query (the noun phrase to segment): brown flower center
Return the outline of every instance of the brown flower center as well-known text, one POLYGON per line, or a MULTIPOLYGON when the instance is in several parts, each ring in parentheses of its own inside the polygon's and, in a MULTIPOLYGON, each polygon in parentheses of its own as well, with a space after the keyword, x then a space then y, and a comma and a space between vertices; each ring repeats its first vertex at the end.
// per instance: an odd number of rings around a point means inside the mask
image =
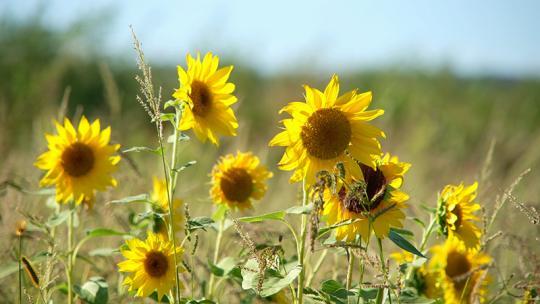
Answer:
POLYGON ((468 273, 471 269, 471 265, 469 261, 465 255, 456 251, 450 251, 447 256, 447 265, 445 271, 447 275, 451 278, 457 278, 468 273))
POLYGON ((152 251, 147 253, 144 261, 144 265, 146 273, 152 277, 156 278, 161 277, 165 275, 168 269, 169 265, 167 257, 161 252, 157 251, 152 251))
POLYGON ((253 190, 253 183, 252 179, 250 175, 245 169, 239 168, 231 168, 223 174, 223 177, 221 178, 220 185, 222 191, 227 200, 235 202, 243 202, 247 200, 251 195, 253 190))
POLYGON ((367 197, 370 203, 370 209, 372 210, 378 207, 382 201, 386 190, 386 186, 387 182, 382 171, 378 169, 374 170, 374 169, 368 166, 361 164, 360 166, 363 174, 366 185, 366 191, 367 197))
POLYGON ((457 219, 454 224, 456 229, 457 229, 461 226, 462 220, 462 210, 459 204, 457 204, 452 211, 453 214, 456 215, 457 219))
POLYGON ((212 93, 207 85, 203 82, 196 80, 194 80, 191 85, 191 91, 189 95, 193 103, 193 107, 192 111, 195 115, 200 116, 205 116, 209 111, 212 105, 213 97, 212 93))
POLYGON ((73 177, 79 177, 84 175, 88 173, 93 168, 95 160, 94 154, 92 150, 88 145, 78 142, 77 141, 63 151, 61 158, 61 162, 65 172, 73 177))
POLYGON ((318 110, 310 116, 302 128, 301 137, 303 144, 309 154, 314 157, 325 160, 337 157, 343 153, 350 143, 352 131, 350 123, 342 111, 334 108, 325 108, 318 110))

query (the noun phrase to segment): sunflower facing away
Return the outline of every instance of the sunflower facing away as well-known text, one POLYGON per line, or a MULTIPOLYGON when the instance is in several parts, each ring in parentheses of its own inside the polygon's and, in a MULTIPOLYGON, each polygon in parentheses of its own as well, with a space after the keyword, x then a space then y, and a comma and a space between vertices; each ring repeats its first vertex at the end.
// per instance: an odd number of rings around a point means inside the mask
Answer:
POLYGON ((432 254, 428 267, 430 272, 434 274, 439 295, 443 295, 446 303, 479 303, 483 302, 487 286, 489 279, 487 275, 487 267, 492 260, 489 256, 474 249, 469 251, 457 238, 447 239, 443 245, 436 245, 430 250, 432 254))
MULTIPOLYGON (((153 177, 153 189, 150 200, 155 203, 158 207, 160 213, 165 214, 162 221, 159 221, 156 228, 159 233, 166 238, 168 238, 168 234, 167 230, 169 217, 168 216, 169 208, 168 199, 167 188, 165 180, 161 180, 156 177, 153 177)), ((174 229, 177 234, 182 231, 184 222, 183 221, 184 216, 183 213, 183 203, 181 199, 175 198, 173 201, 173 205, 174 229)))
POLYGON ((180 86, 172 96, 178 100, 186 101, 188 105, 185 109, 179 126, 180 130, 185 130, 192 129, 198 139, 204 142, 208 139, 217 146, 219 143, 218 135, 235 136, 238 123, 234 113, 230 107, 238 99, 232 94, 235 89, 235 85, 227 81, 234 66, 224 67, 218 70, 219 58, 211 53, 207 53, 202 61, 198 52, 195 60, 189 53, 186 58, 187 64, 187 71, 178 65, 178 71, 180 86))
MULTIPOLYGON (((136 296, 143 297, 147 297, 155 291, 157 291, 159 300, 173 288, 175 284, 175 275, 174 252, 173 244, 158 234, 149 233, 145 242, 138 239, 131 239, 126 241, 128 249, 122 250, 122 254, 127 260, 120 262, 118 265, 120 272, 126 272, 130 273, 125 279, 123 284, 129 286, 129 291, 136 291, 136 296)), ((177 246, 176 253, 178 258, 184 250, 177 246)))
POLYGON ((365 182, 359 182, 347 189, 344 185, 339 188, 338 194, 332 194, 328 188, 324 193, 324 204, 322 213, 329 226, 351 219, 353 223, 336 228, 336 240, 354 241, 359 234, 366 242, 372 230, 378 238, 383 238, 389 233, 390 227, 402 227, 401 221, 406 217, 401 209, 406 207, 405 202, 409 199, 408 195, 400 190, 404 175, 410 167, 409 163, 400 162, 398 158, 387 153, 382 158, 376 159, 375 169, 365 165, 360 165, 365 182))
POLYGON ((249 152, 245 153, 237 152, 236 156, 231 154, 222 157, 214 167, 211 174, 212 178, 212 187, 210 191, 211 196, 214 202, 218 204, 225 204, 232 209, 248 209, 252 207, 251 202, 252 199, 258 200, 263 197, 267 189, 265 181, 274 175, 264 167, 256 156, 249 152))
POLYGON ((305 85, 305 102, 291 102, 280 111, 289 113, 293 117, 282 120, 285 130, 275 136, 270 142, 269 146, 285 146, 286 150, 279 164, 280 168, 287 171, 294 170, 290 182, 297 182, 305 178, 307 185, 312 185, 317 172, 324 170, 331 172, 338 162, 343 163, 347 173, 358 180, 362 179, 362 172, 351 157, 368 166, 375 168, 374 158, 381 155, 381 147, 377 138, 386 136, 381 130, 366 123, 383 114, 383 109, 366 111, 372 100, 372 93, 368 92, 359 94, 354 90, 339 96, 339 83, 337 75, 334 75, 323 92, 305 85))
POLYGON ((477 191, 478 183, 476 182, 466 188, 463 184, 457 185, 446 185, 439 196, 438 209, 437 215, 442 234, 450 238, 454 237, 460 240, 469 249, 478 247, 481 233, 480 229, 472 222, 480 219, 473 214, 473 212, 480 209, 480 205, 473 202, 477 195, 477 191))
POLYGON ((108 186, 117 186, 117 181, 110 175, 116 170, 116 166, 120 159, 115 153, 121 145, 109 145, 111 130, 110 126, 101 131, 99 118, 90 124, 84 116, 80 120, 77 131, 73 126, 69 119, 65 118, 63 126, 56 122, 57 135, 46 134, 49 150, 38 157, 35 166, 47 172, 40 182, 40 186, 56 185, 56 201, 62 203, 72 199, 78 204, 86 200, 93 200, 95 190, 102 191, 108 186))

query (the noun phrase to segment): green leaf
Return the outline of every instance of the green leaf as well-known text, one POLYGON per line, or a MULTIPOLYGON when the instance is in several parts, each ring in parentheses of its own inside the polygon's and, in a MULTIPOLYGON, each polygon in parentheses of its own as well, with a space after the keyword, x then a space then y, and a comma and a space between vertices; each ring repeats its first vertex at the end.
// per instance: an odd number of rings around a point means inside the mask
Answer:
POLYGON ((100 277, 92 277, 80 287, 76 284, 73 289, 76 294, 83 300, 87 303, 92 304, 106 304, 108 301, 108 285, 104 278, 100 277))
POLYGON ((210 269, 213 274, 220 277, 225 276, 227 276, 237 265, 237 261, 235 258, 231 257, 225 257, 224 259, 220 261, 217 265, 212 263, 213 262, 209 261, 210 269))
POLYGON ((111 229, 103 228, 98 228, 87 231, 86 237, 89 238, 107 236, 121 236, 130 235, 129 233, 119 232, 111 229))
POLYGON ((130 196, 108 202, 111 204, 120 204, 139 203, 149 203, 153 204, 153 202, 151 202, 148 194, 140 194, 138 195, 130 196))
POLYGON ((297 206, 291 207, 284 211, 288 214, 309 214, 312 212, 313 208, 313 204, 309 204, 305 206, 297 206))
POLYGON ((72 210, 64 210, 60 212, 51 216, 46 223, 47 226, 52 228, 61 224, 67 220, 72 210))
POLYGON ((177 168, 174 168, 173 171, 178 172, 180 172, 186 169, 187 168, 188 168, 197 163, 197 161, 193 160, 191 161, 190 161, 183 165, 177 168))
POLYGON ((225 214, 228 209, 229 211, 229 209, 226 204, 219 204, 219 205, 216 210, 212 215, 212 219, 217 222, 220 221, 225 218, 225 214))
POLYGON ((135 146, 137 147, 132 147, 128 149, 122 151, 122 153, 141 152, 148 152, 160 155, 162 154, 162 149, 158 147, 158 148, 153 149, 148 147, 140 146, 135 146))
POLYGON ((358 290, 360 296, 364 301, 369 302, 369 300, 373 300, 376 299, 378 291, 378 289, 376 288, 365 288, 367 289, 362 289, 358 290))
POLYGON ((166 109, 170 107, 175 107, 181 104, 182 102, 179 100, 168 100, 168 101, 164 103, 164 109, 166 109))
POLYGON ((215 221, 208 217, 195 217, 188 221, 189 229, 191 231, 198 230, 196 229, 201 229, 205 230, 214 223, 214 222, 215 221))
MULTIPOLYGON (((0 279, 2 279, 18 271, 18 262, 9 262, 11 263, 6 263, 1 265, 0 270, 0 279)), ((51 255, 47 252, 40 252, 32 257, 30 260, 33 264, 36 264, 44 261, 51 255)))
POLYGON ((410 231, 405 229, 397 228, 392 227, 392 228, 389 229, 392 230, 401 235, 404 236, 411 238, 415 237, 414 236, 414 233, 410 231))
POLYGON ((332 230, 339 227, 351 224, 352 223, 356 221, 352 219, 347 219, 349 220, 342 221, 330 226, 327 226, 319 229, 318 236, 317 238, 319 238, 332 230))
MULTIPOLYGON (((302 267, 298 265, 294 267, 284 276, 275 270, 271 269, 266 269, 265 275, 261 289, 259 293, 260 297, 267 297, 277 293, 282 289, 286 287, 290 284, 297 278, 301 271, 302 267)), ((256 291, 259 280, 258 267, 258 262, 254 259, 250 259, 242 269, 242 289, 252 289, 256 291)))
POLYGON ((427 258, 419 251, 409 242, 404 238, 397 232, 395 230, 391 229, 388 236, 396 245, 404 250, 416 255, 420 257, 427 258))
POLYGON ((411 219, 416 222, 418 224, 424 229, 426 229, 426 224, 420 219, 415 217, 411 219))
POLYGON ((334 302, 339 303, 346 303, 348 296, 353 296, 354 294, 353 292, 347 291, 345 287, 340 283, 334 280, 326 280, 322 283, 321 287, 321 291, 327 294, 334 302))
POLYGON ((91 256, 111 256, 115 254, 118 254, 119 252, 118 248, 98 248, 92 250, 88 253, 90 257, 91 256))
POLYGON ((161 121, 165 122, 166 121, 174 122, 175 118, 175 114, 173 113, 161 113, 160 116, 161 121))
POLYGON ((238 218, 239 221, 250 223, 266 221, 267 220, 283 220, 285 216, 286 212, 282 210, 265 214, 256 216, 238 218))

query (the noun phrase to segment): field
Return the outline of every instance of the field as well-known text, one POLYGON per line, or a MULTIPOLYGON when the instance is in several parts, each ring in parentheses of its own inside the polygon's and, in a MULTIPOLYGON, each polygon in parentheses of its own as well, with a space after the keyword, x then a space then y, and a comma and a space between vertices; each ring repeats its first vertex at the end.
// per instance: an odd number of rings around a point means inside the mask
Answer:
MULTIPOLYGON (((191 129, 183 132, 190 140, 168 142, 168 137, 177 133, 168 121, 190 103, 177 103, 165 110, 162 103, 172 99, 179 82, 175 65, 155 65, 150 61, 155 95, 161 85, 163 97, 157 111, 152 108, 158 98, 146 99, 142 93, 150 84, 136 64, 137 51, 112 59, 93 49, 82 55, 64 51, 61 46, 86 34, 55 32, 39 25, 5 21, 0 29, 0 191, 0 255, 0 303, 18 303, 21 290, 23 303, 152 303, 149 296, 138 297, 122 283, 129 273, 119 271, 119 263, 125 262, 126 239, 146 239, 152 229, 161 236, 160 242, 172 244, 168 192, 184 201, 176 217, 179 224, 175 244, 185 250, 179 256, 180 303, 320 303, 454 303, 447 297, 448 285, 428 275, 435 252, 428 249, 449 242, 436 220, 429 231, 430 220, 441 216, 441 192, 446 185, 470 185, 478 181, 476 224, 481 232, 478 248, 467 253, 489 256, 489 261, 474 268, 467 264, 465 287, 446 271, 464 303, 534 303, 540 286, 540 255, 538 186, 540 182, 540 79, 461 76, 448 69, 431 70, 398 67, 381 70, 334 71, 340 78, 340 95, 356 88, 361 92, 371 91, 374 97, 368 110, 383 109, 385 114, 368 123, 384 131, 386 138, 379 138, 383 152, 398 156, 401 162, 411 163, 400 190, 408 194, 402 228, 392 230, 393 242, 386 231, 379 250, 376 236, 371 231, 368 243, 360 238, 336 241, 335 234, 355 224, 343 225, 320 233, 332 225, 322 214, 328 199, 318 200, 317 183, 302 192, 302 182, 289 183, 292 172, 281 170, 278 165, 285 149, 268 145, 274 136, 283 130, 280 121, 290 116, 278 111, 292 101, 304 101, 304 84, 323 90, 333 75, 308 71, 268 76, 241 62, 220 58, 219 68, 234 65, 229 81, 237 86, 233 93, 239 100, 231 106, 238 120, 237 136, 220 136, 220 146, 201 142, 191 129), (119 185, 97 192, 91 203, 72 197, 63 204, 55 203, 55 184, 39 187, 45 172, 34 165, 39 156, 49 149, 44 134, 57 134, 54 123, 68 117, 76 128, 83 114, 91 123, 99 118, 102 130, 111 125, 111 145, 121 145, 115 155, 122 157, 112 175, 119 185), (251 151, 274 176, 265 181, 268 189, 262 198, 252 201, 253 208, 238 208, 232 203, 218 202, 209 192, 213 186, 211 172, 221 156, 251 151), (156 209, 153 178, 164 179, 164 159, 168 164, 164 207, 156 209), (156 121, 152 121, 135 96, 139 95, 152 116, 163 110, 163 148, 160 155, 156 121), (441 284, 432 295, 423 288, 432 280, 441 284), (19 282, 19 256, 26 256, 34 266, 23 265, 19 282), (390 254, 402 251, 396 242, 409 252, 403 261, 390 254), (39 281, 35 286, 27 273, 36 271, 39 281), (428 260, 410 254, 418 249, 428 260), (138 84, 135 74, 144 78, 138 84)), ((347 169, 343 176, 331 177, 320 194, 327 193, 351 174, 347 169)), ((174 285, 163 292, 173 302, 176 295, 174 285)), ((179 57, 177 64, 186 68, 185 57, 179 57)), ((173 274, 166 283, 176 284, 173 274)))

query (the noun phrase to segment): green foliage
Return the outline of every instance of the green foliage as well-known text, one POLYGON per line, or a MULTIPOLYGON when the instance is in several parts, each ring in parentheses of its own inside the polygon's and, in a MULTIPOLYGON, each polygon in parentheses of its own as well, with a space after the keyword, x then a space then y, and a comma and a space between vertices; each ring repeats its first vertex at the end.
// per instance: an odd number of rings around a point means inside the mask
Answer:
POLYGON ((85 303, 92 304, 104 304, 108 303, 108 285, 104 278, 100 277, 93 277, 89 279, 89 281, 85 282, 82 286, 74 285, 74 291, 85 303))

